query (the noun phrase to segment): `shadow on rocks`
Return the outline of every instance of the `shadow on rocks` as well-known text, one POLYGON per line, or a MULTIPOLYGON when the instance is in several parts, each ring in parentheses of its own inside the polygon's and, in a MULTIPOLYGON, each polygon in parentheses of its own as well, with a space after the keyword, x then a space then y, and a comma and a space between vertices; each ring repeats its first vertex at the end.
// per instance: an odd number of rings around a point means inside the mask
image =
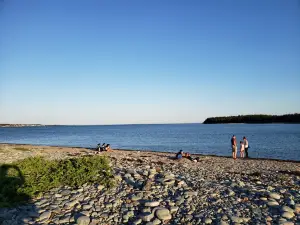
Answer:
POLYGON ((33 222, 35 218, 40 217, 34 205, 28 204, 24 205, 30 201, 30 196, 19 191, 19 189, 25 182, 24 176, 21 171, 16 165, 11 165, 5 164, 0 166, 0 224, 5 225, 17 225, 28 224, 30 221, 33 222))

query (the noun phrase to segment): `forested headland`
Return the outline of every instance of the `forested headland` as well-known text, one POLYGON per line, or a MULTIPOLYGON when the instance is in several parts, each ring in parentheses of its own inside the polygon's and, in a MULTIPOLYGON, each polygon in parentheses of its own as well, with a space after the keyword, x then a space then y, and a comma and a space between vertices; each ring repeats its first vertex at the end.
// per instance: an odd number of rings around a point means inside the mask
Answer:
POLYGON ((300 123, 300 116, 299 112, 294 114, 278 115, 267 115, 263 114, 251 115, 228 116, 224 117, 211 117, 206 119, 203 123, 206 124, 211 124, 240 123, 291 123, 300 123))

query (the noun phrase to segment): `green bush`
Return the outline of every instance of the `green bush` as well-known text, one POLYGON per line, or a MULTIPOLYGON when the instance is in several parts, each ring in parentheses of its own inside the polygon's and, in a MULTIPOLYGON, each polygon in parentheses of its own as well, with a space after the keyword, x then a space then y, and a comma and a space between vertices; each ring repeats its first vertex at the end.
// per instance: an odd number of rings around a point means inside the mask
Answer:
POLYGON ((92 157, 87 157, 75 158, 58 161, 50 161, 40 157, 33 157, 22 160, 12 164, 5 164, 0 166, 0 206, 4 207, 26 201, 42 192, 47 191, 53 188, 67 185, 73 187, 78 187, 86 183, 98 183, 109 187, 113 185, 112 172, 107 158, 102 156, 94 156, 92 157))

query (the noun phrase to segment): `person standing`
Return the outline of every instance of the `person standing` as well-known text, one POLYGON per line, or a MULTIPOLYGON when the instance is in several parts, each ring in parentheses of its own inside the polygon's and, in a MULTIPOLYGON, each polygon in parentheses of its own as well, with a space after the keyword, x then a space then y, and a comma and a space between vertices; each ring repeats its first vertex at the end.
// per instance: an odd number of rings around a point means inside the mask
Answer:
POLYGON ((245 151, 245 157, 248 158, 248 150, 249 146, 248 141, 244 135, 243 139, 245 151))
POLYGON ((244 150, 245 150, 244 146, 244 142, 242 141, 240 141, 240 157, 243 158, 244 158, 244 150))
POLYGON ((234 159, 238 158, 237 157, 237 149, 236 138, 234 134, 231 139, 232 153, 233 160, 234 159))

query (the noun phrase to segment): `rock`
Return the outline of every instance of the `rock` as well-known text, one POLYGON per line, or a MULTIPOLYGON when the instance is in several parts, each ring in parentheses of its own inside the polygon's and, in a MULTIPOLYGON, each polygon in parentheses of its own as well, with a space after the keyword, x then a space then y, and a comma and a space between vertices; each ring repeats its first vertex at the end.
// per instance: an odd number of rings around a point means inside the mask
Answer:
POLYGON ((293 218, 295 216, 293 212, 284 212, 282 215, 282 217, 289 219, 293 218))
POLYGON ((148 222, 151 221, 154 216, 152 213, 148 212, 145 212, 139 215, 139 216, 144 222, 148 222))
POLYGON ((97 189, 100 190, 102 190, 106 187, 103 185, 98 185, 97 189))
POLYGON ((293 212, 295 211, 291 208, 287 206, 283 206, 282 209, 283 212, 293 212))
POLYGON ((145 202, 145 206, 148 207, 155 207, 159 206, 160 202, 158 201, 153 201, 149 202, 145 202))
POLYGON ((229 225, 226 221, 220 220, 222 221, 218 224, 221 225, 229 225))
POLYGON ((293 222, 285 221, 280 221, 279 224, 282 225, 294 225, 294 223, 293 222))
POLYGON ((204 224, 211 224, 212 223, 212 219, 208 218, 206 218, 204 222, 206 223, 204 224))
POLYGON ((273 207, 279 206, 279 203, 275 201, 268 201, 267 205, 268 203, 268 206, 273 207))
POLYGON ((64 207, 65 206, 67 208, 71 208, 75 206, 78 202, 77 200, 75 200, 65 203, 64 207))
POLYGON ((151 222, 155 225, 161 224, 161 221, 160 220, 156 218, 157 219, 155 219, 151 222))
POLYGON ((156 213, 157 218, 164 221, 165 220, 170 220, 172 217, 169 210, 165 208, 159 208, 161 209, 157 209, 155 213, 156 213))
POLYGON ((77 218, 76 223, 79 225, 88 225, 90 222, 90 217, 86 216, 81 216, 77 218))
POLYGON ((175 182, 175 180, 165 180, 163 184, 166 185, 173 185, 175 182))
POLYGON ((178 206, 173 206, 171 207, 170 208, 170 212, 171 214, 177 212, 179 208, 178 206))
POLYGON ((70 216, 64 216, 62 217, 58 220, 59 225, 60 224, 65 224, 70 222, 70 216))
POLYGON ((235 194, 235 192, 231 190, 228 192, 229 197, 230 196, 234 196, 235 194))
POLYGON ((40 220, 49 219, 51 215, 51 212, 49 211, 45 211, 45 212, 41 214, 39 218, 40 220))
POLYGON ((185 195, 188 196, 197 196, 198 194, 198 192, 194 191, 195 192, 188 191, 190 192, 185 192, 185 195))
POLYGON ((269 193, 269 197, 274 199, 279 200, 281 197, 279 194, 275 193, 269 193))
POLYGON ((231 219, 233 222, 238 223, 242 223, 243 222, 243 218, 237 217, 236 216, 232 216, 231 219))
POLYGON ((300 214, 300 204, 296 204, 295 207, 295 212, 298 214, 300 214))
POLYGON ((142 219, 140 218, 138 219, 134 221, 133 220, 133 225, 137 225, 142 223, 142 219))

